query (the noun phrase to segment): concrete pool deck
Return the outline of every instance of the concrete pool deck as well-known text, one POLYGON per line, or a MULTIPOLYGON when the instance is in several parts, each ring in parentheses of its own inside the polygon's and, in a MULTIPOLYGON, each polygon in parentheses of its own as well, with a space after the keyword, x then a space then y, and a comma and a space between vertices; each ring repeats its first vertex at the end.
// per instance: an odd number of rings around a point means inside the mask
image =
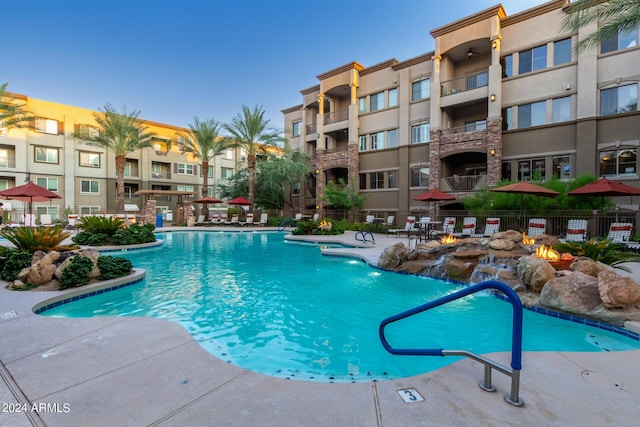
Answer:
MULTIPOLYGON (((131 317, 76 319, 51 318, 33 314, 33 307, 59 293, 47 292, 15 292, 1 288, 0 298, 0 426, 46 425, 51 426, 144 426, 386 426, 435 425, 593 426, 636 425, 640 412, 640 351, 592 353, 553 352, 527 352, 523 354, 520 394, 526 405, 514 408, 503 400, 510 390, 510 378, 494 370, 493 383, 498 391, 489 394, 477 387, 484 374, 482 364, 466 359, 429 373, 405 379, 353 384, 329 384, 280 379, 254 373, 226 363, 203 350, 182 327, 164 320, 131 317), (406 404, 399 391, 413 388, 424 400, 406 404)), ((385 247, 408 239, 376 235, 376 245, 363 249, 333 249, 329 250, 374 261, 385 247)), ((511 353, 494 353, 488 356, 508 367, 511 353)), ((336 236, 313 236, 314 241, 336 241, 336 236)), ((340 237, 344 243, 354 244, 353 232, 340 237)), ((640 278, 640 268, 634 269, 633 278, 640 278)))

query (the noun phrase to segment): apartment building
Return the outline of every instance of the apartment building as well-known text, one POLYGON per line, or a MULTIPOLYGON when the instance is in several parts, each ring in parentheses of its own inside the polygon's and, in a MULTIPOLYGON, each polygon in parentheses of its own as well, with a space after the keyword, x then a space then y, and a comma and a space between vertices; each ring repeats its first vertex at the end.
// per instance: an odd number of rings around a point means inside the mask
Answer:
POLYGON ((367 67, 355 61, 317 75, 318 85, 301 90, 301 104, 283 110, 285 127, 290 145, 310 155, 315 173, 301 183, 293 202, 300 210, 324 210, 325 203, 320 199, 327 182, 343 179, 357 183, 360 192, 366 196, 364 209, 371 212, 405 214, 425 209, 425 204, 413 201, 413 197, 431 188, 437 188, 462 198, 478 190, 496 185, 502 179, 525 180, 559 178, 568 181, 582 174, 612 177, 640 187, 637 150, 640 143, 640 114, 637 103, 640 78, 640 53, 638 29, 622 34, 593 49, 578 53, 574 49, 577 42, 595 30, 595 25, 573 34, 562 29, 570 1, 554 0, 511 16, 499 5, 431 30, 435 50, 404 61, 393 59, 367 67))
MULTIPOLYGON (((26 128, 0 129, 0 190, 21 185, 29 180, 60 195, 63 198, 44 203, 34 203, 34 212, 37 220, 41 214, 50 214, 53 219, 66 219, 65 211, 80 214, 115 213, 117 209, 115 157, 113 153, 92 145, 72 135, 82 128, 89 132, 98 132, 94 118, 95 111, 32 98, 22 95, 14 95, 17 102, 26 104, 26 108, 37 118, 26 128)), ((160 212, 165 219, 185 219, 184 208, 193 209, 190 202, 202 194, 203 172, 199 161, 190 154, 183 152, 177 137, 177 133, 185 133, 188 129, 160 123, 145 121, 148 131, 153 134, 152 147, 138 150, 128 155, 125 173, 125 210, 132 215, 141 215, 149 198, 154 200, 156 212, 150 212, 150 217, 160 212), (139 190, 146 190, 144 195, 136 194, 139 190)), ((246 167, 246 159, 241 149, 230 149, 224 155, 217 157, 210 164, 208 172, 208 193, 215 197, 215 186, 222 180, 230 178, 242 167, 246 167)), ((3 209, 12 221, 19 222, 26 206, 20 201, 3 200, 3 209)))

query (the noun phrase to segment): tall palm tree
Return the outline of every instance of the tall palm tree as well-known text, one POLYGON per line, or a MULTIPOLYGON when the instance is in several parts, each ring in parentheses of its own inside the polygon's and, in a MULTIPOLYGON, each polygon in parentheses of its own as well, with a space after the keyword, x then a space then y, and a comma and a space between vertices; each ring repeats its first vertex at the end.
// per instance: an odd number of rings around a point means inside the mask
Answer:
POLYGON ((32 114, 27 111, 25 104, 18 104, 14 102, 14 97, 7 93, 6 90, 8 83, 0 84, 0 128, 4 128, 8 129, 15 128, 21 128, 27 126, 30 120, 34 120, 32 114))
POLYGON ((247 164, 249 175, 248 180, 249 190, 248 199, 253 205, 254 201, 255 173, 256 158, 258 154, 264 153, 267 146, 273 146, 284 140, 279 130, 270 126, 270 120, 264 118, 265 111, 262 106, 254 106, 252 110, 248 106, 242 105, 242 114, 237 114, 232 120, 230 124, 223 125, 235 141, 236 146, 241 148, 247 153, 247 164))
MULTIPOLYGON (((226 150, 232 146, 233 142, 230 138, 221 136, 220 132, 222 128, 221 124, 212 119, 202 121, 196 116, 191 124, 189 124, 190 131, 186 133, 178 133, 184 145, 184 150, 190 153, 201 162, 203 178, 202 195, 205 198, 208 194, 208 171, 210 162, 217 156, 223 154, 226 150)), ((208 211, 207 204, 203 205, 205 220, 208 220, 208 211)))
POLYGON ((88 141, 88 144, 100 147, 115 154, 115 161, 117 177, 117 183, 116 194, 118 202, 118 213, 123 214, 125 198, 124 187, 124 173, 126 165, 126 156, 133 151, 151 146, 152 133, 148 133, 143 121, 138 119, 140 110, 128 111, 125 105, 119 112, 108 102, 102 111, 94 113, 94 118, 99 128, 99 132, 91 132, 87 129, 82 129, 74 134, 75 137, 88 141))
POLYGON ((576 46, 576 51, 581 51, 597 45, 603 41, 615 36, 622 32, 637 30, 640 23, 640 0, 577 0, 572 2, 569 8, 569 14, 565 20, 563 28, 574 32, 584 27, 595 23, 599 24, 598 30, 578 42, 576 46))

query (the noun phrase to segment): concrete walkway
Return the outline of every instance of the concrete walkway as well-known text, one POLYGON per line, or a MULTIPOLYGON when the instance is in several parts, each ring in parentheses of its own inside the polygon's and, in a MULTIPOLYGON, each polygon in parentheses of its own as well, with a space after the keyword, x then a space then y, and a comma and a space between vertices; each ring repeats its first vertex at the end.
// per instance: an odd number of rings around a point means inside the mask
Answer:
MULTIPOLYGON (((50 425, 54 426, 371 426, 449 425, 538 426, 629 426, 637 424, 640 411, 640 351, 601 353, 536 352, 524 354, 520 394, 525 403, 523 407, 510 406, 502 399, 510 390, 510 378, 494 371, 493 380, 498 392, 486 393, 477 386, 483 375, 483 366, 470 360, 464 360, 427 374, 399 380, 351 384, 328 384, 286 380, 256 374, 226 363, 205 352, 182 327, 163 320, 125 317, 80 319, 51 318, 33 314, 33 307, 54 296, 52 292, 14 292, 0 288, 0 426, 50 425), (407 388, 424 399, 404 403, 407 388)), ((399 239, 376 235, 376 244, 360 250, 331 249, 346 255, 348 251, 369 260, 377 260, 376 254, 399 239)), ((497 353, 488 356, 509 366, 509 354, 497 353)), ((353 234, 342 236, 353 244, 353 234)))

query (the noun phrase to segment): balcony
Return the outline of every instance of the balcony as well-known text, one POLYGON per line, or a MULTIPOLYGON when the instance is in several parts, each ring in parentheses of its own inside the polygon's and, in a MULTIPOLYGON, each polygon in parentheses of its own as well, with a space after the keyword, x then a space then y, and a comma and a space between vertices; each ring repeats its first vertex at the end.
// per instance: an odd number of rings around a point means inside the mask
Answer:
POLYGON ((486 188, 486 175, 471 175, 463 176, 453 175, 455 176, 443 177, 442 179, 451 190, 449 191, 458 192, 470 192, 475 191, 481 188, 486 188))
POLYGON ((463 126, 445 129, 442 132, 442 136, 447 136, 478 131, 483 131, 487 130, 487 124, 486 120, 481 120, 468 123, 463 126))
POLYGON ((483 87, 488 86, 488 68, 477 72, 447 81, 441 83, 441 96, 443 97, 452 95, 483 87))

